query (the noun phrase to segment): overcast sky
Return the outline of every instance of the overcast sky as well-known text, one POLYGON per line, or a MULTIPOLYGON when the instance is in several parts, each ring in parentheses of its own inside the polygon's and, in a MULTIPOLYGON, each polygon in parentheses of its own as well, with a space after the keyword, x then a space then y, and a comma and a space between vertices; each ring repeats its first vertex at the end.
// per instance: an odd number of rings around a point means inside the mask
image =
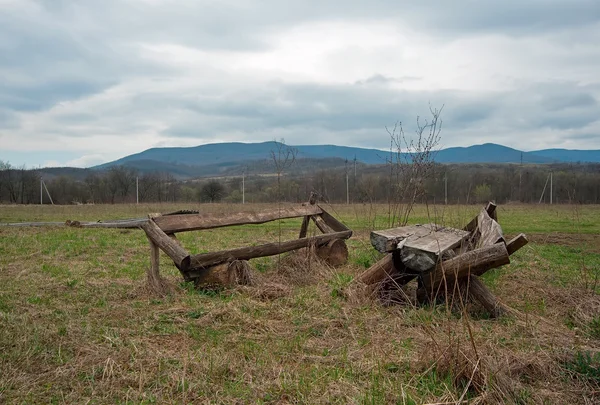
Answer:
POLYGON ((0 159, 14 164, 91 166, 156 146, 187 146, 226 141, 254 142, 284 139, 289 144, 332 144, 386 149, 390 142, 384 128, 401 119, 408 134, 414 132, 416 115, 427 116, 430 106, 443 107, 442 147, 463 146, 492 142, 524 150, 551 148, 600 149, 600 2, 596 0, 411 1, 391 0, 305 0, 301 1, 265 0, 0 0, 0 159))

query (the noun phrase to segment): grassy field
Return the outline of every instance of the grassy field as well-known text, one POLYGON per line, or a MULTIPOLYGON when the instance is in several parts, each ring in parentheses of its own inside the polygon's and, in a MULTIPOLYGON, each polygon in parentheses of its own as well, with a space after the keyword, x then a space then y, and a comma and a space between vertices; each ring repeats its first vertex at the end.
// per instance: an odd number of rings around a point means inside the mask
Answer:
MULTIPOLYGON (((352 279, 381 256, 369 245, 369 230, 388 227, 387 205, 324 206, 327 210, 354 229, 348 265, 334 269, 297 254, 251 260, 256 276, 256 285, 218 292, 199 291, 183 283, 176 268, 162 255, 161 272, 177 289, 167 297, 154 296, 145 285, 145 272, 149 264, 149 249, 143 232, 136 230, 84 229, 59 227, 19 228, 0 226, 0 403, 74 403, 145 404, 154 403, 373 404, 476 403, 600 403, 600 206, 499 206, 499 220, 507 236, 525 231, 532 242, 513 256, 511 264, 485 274, 484 281, 501 299, 519 314, 493 320, 474 304, 460 310, 444 306, 416 307, 413 302, 384 307, 365 294, 352 279)), ((0 206, 0 222, 81 220, 88 221, 137 217, 184 208, 215 212, 240 211, 241 205, 145 205, 85 206, 0 206)), ((193 254, 298 237, 300 219, 180 234, 179 239, 193 254)), ((480 210, 479 206, 418 207, 411 217, 411 223, 435 222, 456 226, 464 225, 480 210)))

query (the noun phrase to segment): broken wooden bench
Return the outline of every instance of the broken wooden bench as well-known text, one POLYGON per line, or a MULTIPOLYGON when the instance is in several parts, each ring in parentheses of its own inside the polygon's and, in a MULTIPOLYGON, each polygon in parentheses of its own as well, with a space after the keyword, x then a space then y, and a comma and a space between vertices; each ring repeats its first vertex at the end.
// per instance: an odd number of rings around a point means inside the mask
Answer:
POLYGON ((156 290, 160 289, 158 258, 159 249, 166 253, 172 260, 181 273, 185 281, 192 281, 198 284, 230 284, 244 277, 244 271, 248 268, 247 259, 276 255, 298 249, 314 246, 319 256, 327 262, 333 265, 343 264, 347 259, 348 253, 344 240, 351 237, 352 231, 322 208, 311 198, 310 204, 248 212, 240 212, 228 214, 203 214, 199 213, 171 215, 151 215, 149 220, 140 225, 147 235, 151 249, 151 266, 148 276, 150 283, 156 290), (261 224, 276 220, 303 217, 303 221, 298 239, 282 242, 277 242, 207 253, 192 255, 176 239, 175 234, 181 232, 213 229, 238 225, 261 224), (307 237, 308 222, 313 221, 322 234, 307 237))
POLYGON ((401 287, 416 278, 418 281, 417 302, 430 302, 447 293, 466 290, 470 297, 479 302, 494 316, 498 316, 509 310, 487 288, 478 277, 487 271, 510 263, 509 256, 528 243, 526 236, 522 234, 507 242, 497 220, 496 205, 490 202, 478 215, 461 230, 433 224, 407 226, 371 232, 371 243, 379 251, 387 254, 358 277, 363 284, 380 286, 386 284, 401 287))

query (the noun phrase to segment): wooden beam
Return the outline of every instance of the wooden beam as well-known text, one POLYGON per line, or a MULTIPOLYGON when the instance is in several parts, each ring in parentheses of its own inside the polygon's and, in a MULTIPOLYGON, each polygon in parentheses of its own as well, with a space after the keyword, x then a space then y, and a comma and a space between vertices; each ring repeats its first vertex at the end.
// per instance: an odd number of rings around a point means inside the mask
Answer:
POLYGON ((368 269, 358 276, 357 280, 363 283, 368 285, 377 283, 381 282, 390 277, 394 270, 393 258, 391 253, 388 253, 381 259, 369 267, 368 269))
POLYGON ((349 228, 334 217, 331 215, 325 210, 322 207, 318 206, 321 211, 321 213, 320 214, 326 224, 332 229, 336 232, 340 232, 349 230, 349 228))
MULTIPOLYGON (((310 216, 304 216, 299 235, 299 238, 302 238, 306 237, 309 224, 310 220, 310 216)), ((316 205, 317 194, 313 192, 311 192, 308 203, 312 207, 315 203, 316 205)))
POLYGON ((146 233, 147 237, 167 254, 181 271, 186 271, 190 265, 190 254, 175 241, 162 231, 153 220, 149 220, 141 227, 146 233))
POLYGON ((481 303, 484 308, 489 312, 492 317, 499 317, 507 313, 511 312, 511 309, 500 301, 494 295, 477 276, 472 275, 469 279, 464 281, 463 286, 466 287, 468 282, 468 293, 473 299, 481 303))
POLYGON ((510 263, 509 255, 505 244, 501 242, 494 245, 472 250, 440 263, 429 273, 423 276, 423 282, 426 289, 430 292, 435 291, 443 281, 450 282, 467 276, 480 275, 493 268, 499 267, 510 263))
POLYGON ((315 224, 320 231, 324 233, 331 233, 335 232, 324 220, 320 215, 315 215, 317 216, 313 216, 309 217, 315 222, 315 224))
POLYGON ((507 250, 509 254, 510 256, 528 243, 528 240, 525 234, 522 233, 517 236, 509 241, 507 244, 507 250))
POLYGON ((276 208, 258 212, 246 212, 227 214, 187 214, 167 216, 162 216, 154 219, 157 225, 166 233, 171 233, 215 228, 238 225, 251 224, 260 224, 280 219, 308 216, 321 214, 322 210, 317 206, 299 206, 301 207, 285 208, 280 209, 276 208))
POLYGON ((257 246, 253 246, 223 251, 200 254, 192 256, 190 268, 205 267, 224 262, 236 260, 247 260, 258 257, 271 256, 313 245, 320 246, 336 239, 347 239, 351 237, 352 231, 349 230, 345 231, 326 234, 279 243, 270 243, 257 246))

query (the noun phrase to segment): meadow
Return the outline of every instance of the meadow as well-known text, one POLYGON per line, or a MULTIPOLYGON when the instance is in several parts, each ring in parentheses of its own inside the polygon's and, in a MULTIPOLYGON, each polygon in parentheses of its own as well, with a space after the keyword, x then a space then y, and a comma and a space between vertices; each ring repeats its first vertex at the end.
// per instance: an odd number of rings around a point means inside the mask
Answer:
MULTIPOLYGON (((508 237, 524 231, 531 242, 511 257, 511 264, 484 274, 483 280, 498 297, 517 312, 495 320, 474 305, 458 308, 441 305, 418 307, 412 300, 386 307, 358 290, 354 278, 381 257, 369 243, 369 231, 389 227, 387 205, 329 205, 322 206, 355 231, 349 242, 349 264, 335 269, 298 253, 251 260, 256 284, 223 291, 200 291, 184 283, 174 265, 161 253, 161 274, 175 287, 172 295, 156 296, 146 286, 146 271, 150 261, 148 242, 142 230, 88 229, 65 227, 0 227, 0 403, 32 403, 149 404, 153 403, 270 404, 581 403, 600 403, 600 205, 507 205, 498 207, 499 221, 508 237)), ((89 221, 143 217, 150 213, 196 208, 202 212, 229 212, 261 208, 267 205, 212 204, 192 205, 145 205, 0 206, 0 222, 47 221, 89 221)), ((196 253, 297 238, 301 219, 290 219, 268 223, 178 234, 183 246, 196 253)), ((482 207, 474 206, 416 206, 409 223, 435 222, 451 226, 464 226, 482 207)))

